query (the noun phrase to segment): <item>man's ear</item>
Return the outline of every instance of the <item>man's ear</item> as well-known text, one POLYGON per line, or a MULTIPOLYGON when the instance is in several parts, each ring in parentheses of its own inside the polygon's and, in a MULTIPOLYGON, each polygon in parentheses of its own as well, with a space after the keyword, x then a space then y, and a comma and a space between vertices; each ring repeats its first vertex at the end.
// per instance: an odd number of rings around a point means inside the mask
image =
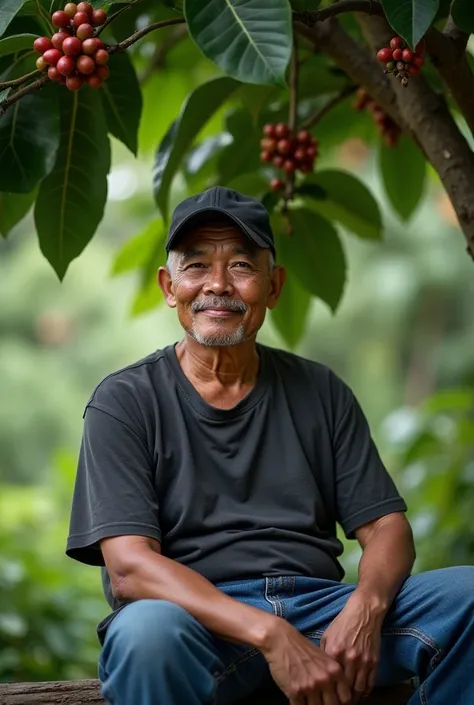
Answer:
POLYGON ((162 291, 166 301, 169 307, 174 308, 176 307, 176 300, 174 294, 174 288, 172 280, 171 275, 167 267, 163 266, 160 266, 157 272, 157 283, 162 291))
POLYGON ((286 278, 286 271, 284 267, 277 264, 273 269, 271 276, 271 288, 269 296, 267 302, 267 308, 271 310, 276 306, 285 282, 286 278))

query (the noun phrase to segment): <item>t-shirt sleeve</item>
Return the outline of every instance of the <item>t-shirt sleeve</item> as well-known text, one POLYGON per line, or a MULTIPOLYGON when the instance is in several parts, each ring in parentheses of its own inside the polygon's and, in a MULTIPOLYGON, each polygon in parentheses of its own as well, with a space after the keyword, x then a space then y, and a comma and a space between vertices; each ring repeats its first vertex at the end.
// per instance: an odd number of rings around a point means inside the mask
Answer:
POLYGON ((104 538, 121 535, 141 535, 161 540, 161 533, 159 524, 158 501, 154 487, 151 457, 144 439, 132 425, 115 415, 113 409, 88 403, 84 417, 84 427, 72 504, 70 527, 66 550, 67 556, 90 565, 105 565, 99 543, 104 538))
POLYGON ((407 507, 382 461, 371 435, 368 423, 358 402, 349 388, 339 380, 338 401, 335 409, 341 409, 335 420, 333 446, 335 469, 337 520, 342 527, 347 538, 355 538, 354 530, 366 523, 391 513, 406 511, 407 507))

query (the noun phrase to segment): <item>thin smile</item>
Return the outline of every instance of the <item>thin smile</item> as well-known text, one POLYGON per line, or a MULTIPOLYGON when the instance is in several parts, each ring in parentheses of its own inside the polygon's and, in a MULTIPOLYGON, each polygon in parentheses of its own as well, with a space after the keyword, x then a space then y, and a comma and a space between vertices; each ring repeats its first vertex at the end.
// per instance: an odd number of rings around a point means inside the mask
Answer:
POLYGON ((213 317, 229 317, 237 314, 241 314, 241 312, 232 310, 225 308, 207 308, 200 311, 199 313, 203 313, 213 317))

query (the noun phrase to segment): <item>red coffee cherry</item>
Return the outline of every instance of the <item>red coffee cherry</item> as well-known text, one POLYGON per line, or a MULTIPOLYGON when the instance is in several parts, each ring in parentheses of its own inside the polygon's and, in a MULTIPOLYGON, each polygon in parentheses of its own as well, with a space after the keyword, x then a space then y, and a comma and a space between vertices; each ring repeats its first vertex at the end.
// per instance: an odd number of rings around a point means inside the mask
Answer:
POLYGON ((96 72, 98 76, 104 80, 105 80, 109 77, 110 73, 108 66, 104 65, 99 65, 101 66, 97 66, 97 68, 96 72))
POLYGON ((61 51, 62 51, 62 45, 64 41, 64 40, 68 35, 62 32, 58 32, 52 35, 51 42, 53 47, 61 51))
POLYGON ((86 75, 86 79, 87 84, 93 88, 99 88, 103 85, 103 81, 97 73, 98 72, 94 72, 94 73, 87 76, 86 75))
POLYGON ((54 66, 57 64, 62 55, 61 51, 53 48, 48 50, 43 54, 43 58, 47 64, 54 66))
POLYGON ((281 179, 275 178, 270 181, 270 187, 275 191, 279 191, 284 189, 284 183, 281 179))
POLYGON ((77 59, 76 66, 77 71, 81 74, 90 74, 94 72, 96 67, 93 58, 86 55, 82 55, 77 59))
POLYGON ((57 67, 53 66, 49 66, 48 71, 48 76, 51 80, 59 82, 61 78, 61 75, 58 70, 57 67))
POLYGON ((272 161, 272 156, 271 152, 267 151, 262 151, 260 157, 261 161, 265 163, 272 161))
POLYGON ((62 56, 57 63, 56 67, 59 73, 65 76, 69 75, 75 70, 76 64, 75 60, 69 56, 62 56))
POLYGON ((87 23, 83 23, 78 26, 76 32, 76 36, 82 41, 89 38, 93 38, 94 31, 92 25, 87 23))
POLYGON ((279 168, 283 168, 283 166, 285 162, 285 158, 279 155, 278 155, 273 158, 273 163, 275 167, 279 168))
POLYGON ((424 57, 419 55, 415 55, 413 58, 413 64, 420 68, 424 65, 425 61, 424 57))
POLYGON ((105 11, 98 9, 99 10, 95 10, 92 12, 91 19, 92 25, 97 27, 102 25, 106 22, 107 18, 107 14, 105 11))
POLYGON ((97 65, 103 65, 109 62, 109 55, 107 51, 103 49, 98 49, 94 55, 94 60, 97 65))
POLYGON ((100 47, 100 40, 96 37, 85 39, 82 43, 82 53, 89 55, 93 55, 100 47))
POLYGON ((63 42, 62 50, 65 55, 72 56, 76 56, 80 54, 82 50, 82 42, 76 37, 66 37, 63 42))
POLYGON ((89 24, 90 19, 87 13, 83 12, 77 12, 74 16, 73 21, 72 19, 72 24, 76 29, 80 27, 80 25, 85 24, 89 24))
POLYGON ((381 48, 377 53, 377 59, 383 63, 387 63, 392 57, 392 50, 389 48, 381 48))
POLYGON ((34 40, 33 47, 38 54, 43 55, 45 51, 50 50, 54 46, 49 38, 45 37, 39 37, 34 40))
POLYGON ((402 59, 403 53, 402 49, 398 48, 393 51, 392 56, 394 61, 398 61, 402 59))
POLYGON ((70 75, 66 77, 66 85, 69 90, 73 91, 77 91, 82 87, 84 80, 82 76, 78 75, 70 75))
POLYGON ((275 125, 271 124, 266 124, 263 129, 263 134, 268 137, 272 138, 275 137, 275 125))
POLYGON ((92 5, 90 3, 86 2, 80 2, 77 6, 77 12, 82 12, 87 14, 88 15, 92 15, 93 9, 92 5))
POLYGON ((393 38, 390 42, 390 48, 393 50, 397 49, 402 47, 403 43, 403 40, 399 37, 398 36, 393 38))
POLYGON ((412 60, 414 55, 412 51, 408 48, 407 48, 403 50, 402 57, 403 61, 407 62, 405 63, 410 63, 412 60))
POLYGON ((312 138, 311 134, 306 130, 302 130, 297 133, 297 134, 296 138, 298 142, 304 144, 310 142, 312 138))
POLYGON ((291 141, 288 139, 282 139, 278 141, 277 145, 277 149, 278 153, 284 156, 289 154, 291 150, 292 144, 291 146, 291 141))
POLYGON ((70 17, 63 11, 60 10, 53 13, 51 19, 53 26, 62 28, 68 26, 70 21, 70 17))
POLYGON ((289 174, 293 173, 295 170, 295 165, 293 161, 288 159, 284 162, 283 169, 289 174))
POLYGON ((290 130, 287 124, 283 123, 278 123, 275 127, 275 137, 280 138, 285 138, 289 136, 290 132, 290 130))

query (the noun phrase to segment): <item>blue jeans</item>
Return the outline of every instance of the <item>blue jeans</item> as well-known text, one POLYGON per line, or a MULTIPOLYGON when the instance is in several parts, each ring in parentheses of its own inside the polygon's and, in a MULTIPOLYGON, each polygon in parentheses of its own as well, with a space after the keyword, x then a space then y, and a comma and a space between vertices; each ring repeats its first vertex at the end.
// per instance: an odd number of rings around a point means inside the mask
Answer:
MULTIPOLYGON (((114 618, 108 627, 100 658, 99 671, 103 695, 110 705, 230 705, 249 694, 270 677, 267 663, 259 651, 244 644, 233 644, 215 637, 184 609, 169 601, 147 599, 128 604, 114 618)), ((441 569, 412 576, 405 581, 384 621, 378 685, 388 685, 417 676, 421 684, 408 705, 474 705, 474 566, 441 569)), ((286 619, 298 630, 317 644, 328 626, 344 606, 356 586, 321 579, 287 576, 217 584, 219 588, 231 597, 286 619)))

